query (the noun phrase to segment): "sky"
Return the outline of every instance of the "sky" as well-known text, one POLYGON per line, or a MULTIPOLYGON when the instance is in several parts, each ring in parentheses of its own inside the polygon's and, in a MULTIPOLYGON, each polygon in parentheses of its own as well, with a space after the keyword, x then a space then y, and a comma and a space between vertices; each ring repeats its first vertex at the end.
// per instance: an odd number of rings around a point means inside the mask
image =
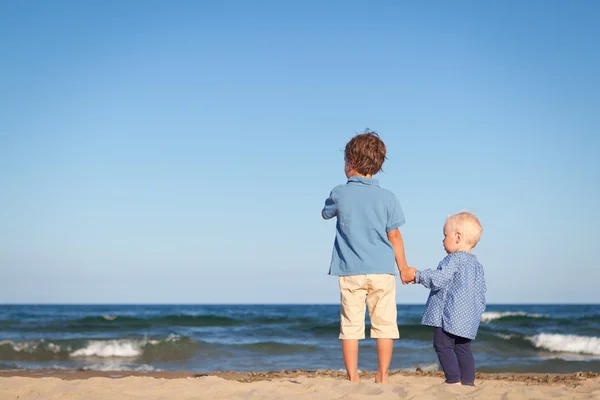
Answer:
MULTIPOLYGON (((474 251, 486 271, 488 303, 599 303, 600 264, 597 254, 600 220, 600 3, 593 1, 408 2, 398 1, 86 1, 25 2, 0 0, 0 303, 339 303, 338 279, 328 275, 336 222, 322 220, 320 212, 332 187, 345 183, 342 149, 351 137, 367 128, 377 131, 389 150, 383 171, 375 177, 398 197, 407 220, 402 228, 408 264, 420 269, 435 268, 444 256, 442 227, 448 215, 466 209, 478 214, 485 232, 474 251)), ((425 303, 429 291, 416 285, 402 286, 398 280, 397 303, 425 303)))

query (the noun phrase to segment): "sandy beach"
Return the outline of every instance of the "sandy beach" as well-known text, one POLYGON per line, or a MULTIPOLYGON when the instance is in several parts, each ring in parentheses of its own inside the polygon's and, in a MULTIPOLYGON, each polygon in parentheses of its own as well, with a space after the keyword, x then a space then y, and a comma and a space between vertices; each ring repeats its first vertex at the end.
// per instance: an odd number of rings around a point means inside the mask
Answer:
POLYGON ((389 385, 379 385, 372 383, 372 373, 363 373, 363 383, 355 384, 344 380, 342 373, 335 371, 286 371, 266 373, 237 373, 231 372, 209 373, 171 372, 133 373, 84 371, 17 371, 0 373, 0 399, 190 399, 318 399, 330 399, 334 398, 355 399, 373 398, 382 399, 499 399, 507 400, 520 399, 600 399, 600 373, 582 373, 566 375, 517 374, 479 374, 476 388, 451 385, 442 385, 441 373, 410 373, 402 372, 391 374, 389 385))

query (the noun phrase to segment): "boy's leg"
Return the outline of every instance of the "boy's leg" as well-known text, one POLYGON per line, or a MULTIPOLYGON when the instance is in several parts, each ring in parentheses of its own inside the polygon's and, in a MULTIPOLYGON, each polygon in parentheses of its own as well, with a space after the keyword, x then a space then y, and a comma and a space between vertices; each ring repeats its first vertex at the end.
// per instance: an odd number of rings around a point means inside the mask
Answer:
POLYGON ((455 340, 453 336, 447 333, 441 328, 436 327, 434 330, 434 348, 438 356, 439 361, 445 374, 446 383, 459 383, 461 380, 461 374, 455 350, 455 340))
POLYGON ((360 378, 358 372, 358 365, 359 343, 358 339, 342 339, 342 351, 348 379, 353 382, 360 382, 360 378))
POLYGON ((378 368, 375 380, 376 383, 388 383, 388 372, 392 357, 394 344, 394 340, 387 338, 376 338, 377 346, 378 364, 378 368))
POLYGON ((475 361, 472 353, 470 344, 472 340, 464 338, 457 337, 455 343, 455 351, 461 374, 461 383, 464 385, 474 385, 475 377, 475 361))
POLYGON ((341 296, 340 319, 340 333, 339 337, 342 342, 342 352, 349 380, 355 382, 361 381, 358 374, 358 352, 359 348, 358 341, 365 338, 365 312, 367 291, 365 275, 357 275, 355 276, 343 276, 339 278, 341 296))
POLYGON ((369 291, 367 301, 371 322, 371 338, 377 338, 378 368, 375 380, 376 383, 387 383, 389 369, 392 357, 394 344, 393 340, 399 338, 397 320, 396 287, 395 275, 387 274, 376 274, 372 275, 368 275, 369 291))

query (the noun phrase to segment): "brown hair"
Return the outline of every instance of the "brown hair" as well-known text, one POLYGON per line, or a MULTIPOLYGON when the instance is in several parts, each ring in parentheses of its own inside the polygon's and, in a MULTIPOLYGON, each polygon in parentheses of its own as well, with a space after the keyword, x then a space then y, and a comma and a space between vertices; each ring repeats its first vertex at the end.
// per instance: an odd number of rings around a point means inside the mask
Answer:
POLYGON ((354 136, 346 145, 344 153, 345 161, 349 163, 352 169, 362 175, 374 175, 380 171, 386 158, 386 147, 384 143, 379 137, 377 132, 367 129, 364 133, 354 136))

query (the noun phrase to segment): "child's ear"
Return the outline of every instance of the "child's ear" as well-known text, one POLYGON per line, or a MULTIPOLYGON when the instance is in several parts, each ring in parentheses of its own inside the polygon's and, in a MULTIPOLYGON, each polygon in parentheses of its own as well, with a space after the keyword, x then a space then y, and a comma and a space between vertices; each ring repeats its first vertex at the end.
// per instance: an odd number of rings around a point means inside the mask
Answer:
POLYGON ((350 162, 346 161, 345 164, 345 172, 348 173, 353 170, 353 166, 350 162))
POLYGON ((462 236, 460 232, 456 232, 455 234, 456 240, 457 245, 461 240, 461 236, 462 236))

